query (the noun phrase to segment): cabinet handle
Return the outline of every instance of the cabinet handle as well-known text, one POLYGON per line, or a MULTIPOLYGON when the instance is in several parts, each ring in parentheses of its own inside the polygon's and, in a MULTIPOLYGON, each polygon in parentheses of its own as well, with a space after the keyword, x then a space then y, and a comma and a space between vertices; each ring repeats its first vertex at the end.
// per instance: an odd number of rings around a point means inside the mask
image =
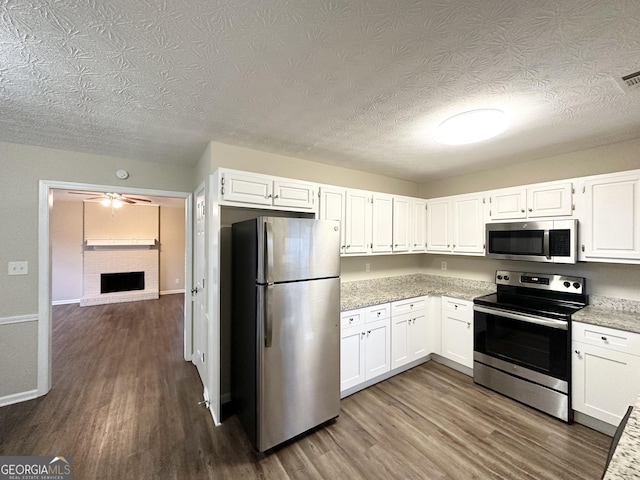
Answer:
POLYGON ((398 247, 398 244, 395 244, 394 247, 398 247))
POLYGON ((354 319, 353 318, 349 318, 349 323, 353 322, 354 319))
POLYGON ((585 252, 585 245, 581 245, 581 248, 582 252, 585 252))
POLYGON ((529 208, 528 211, 531 212, 533 211, 532 208, 529 208))
POLYGON ((575 352, 578 356, 579 355, 581 354, 580 350, 575 350, 575 352))
POLYGON ((221 195, 223 195, 224 197, 225 191, 224 186, 222 186, 221 189, 221 195))
POLYGON ((457 309, 458 307, 457 303, 455 306, 454 304, 454 308, 457 309))
POLYGON ((410 304, 410 308, 413 308, 413 304, 410 304))
POLYGON ((456 246, 454 243, 453 246, 454 250, 456 247, 456 246))
POLYGON ((346 247, 347 249, 351 247, 352 246, 348 245, 346 247))
POLYGON ((470 327, 471 325, 471 323, 469 322, 467 322, 467 326, 470 327))
POLYGON ((450 244, 447 244, 447 248, 450 248, 450 244))
POLYGON ((367 336, 369 336, 371 332, 370 330, 368 331, 367 332, 367 336))
POLYGON ((525 211, 525 209, 521 209, 521 212, 524 213, 525 211))
POLYGON ((381 312, 377 312, 377 313, 378 318, 381 314, 381 312))
POLYGON ((607 342, 607 337, 606 336, 602 336, 601 339, 606 342, 607 342))
POLYGON ((275 195, 274 197, 275 199, 279 198, 279 195, 275 195))
POLYGON ((364 338, 365 334, 365 332, 362 332, 361 335, 362 338, 364 338))

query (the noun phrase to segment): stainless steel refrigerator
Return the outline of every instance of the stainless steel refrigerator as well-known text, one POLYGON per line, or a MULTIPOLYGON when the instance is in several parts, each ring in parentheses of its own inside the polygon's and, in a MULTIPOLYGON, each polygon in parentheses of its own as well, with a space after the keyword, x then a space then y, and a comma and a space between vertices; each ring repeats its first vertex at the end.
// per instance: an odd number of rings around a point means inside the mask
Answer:
POLYGON ((261 217, 232 225, 232 303, 231 322, 232 350, 231 354, 232 372, 231 385, 234 408, 251 441, 259 451, 264 451, 338 416, 340 411, 340 258, 339 254, 340 232, 339 222, 296 218, 261 217))

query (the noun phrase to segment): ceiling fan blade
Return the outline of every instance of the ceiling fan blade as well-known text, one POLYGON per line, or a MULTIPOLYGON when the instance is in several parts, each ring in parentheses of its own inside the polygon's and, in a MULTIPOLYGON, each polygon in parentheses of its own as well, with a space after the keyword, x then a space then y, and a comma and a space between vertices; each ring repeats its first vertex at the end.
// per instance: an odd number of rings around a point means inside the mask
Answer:
POLYGON ((117 199, 128 204, 135 204, 136 202, 128 198, 124 197, 119 197, 121 198, 117 199))
POLYGON ((124 198, 129 199, 140 202, 151 202, 151 200, 135 197, 128 196, 124 196, 124 198))
POLYGON ((106 198, 103 196, 99 196, 97 197, 93 197, 85 199, 86 200, 104 199, 106 198))

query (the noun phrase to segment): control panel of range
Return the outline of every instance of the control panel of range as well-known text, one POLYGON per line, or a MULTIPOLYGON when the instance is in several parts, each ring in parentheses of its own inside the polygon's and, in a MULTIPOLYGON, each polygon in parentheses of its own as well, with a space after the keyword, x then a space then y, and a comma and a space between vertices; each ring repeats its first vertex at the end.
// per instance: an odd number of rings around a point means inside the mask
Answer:
POLYGON ((496 284, 501 285, 516 286, 561 292, 567 292, 579 294, 586 294, 585 282, 585 278, 554 274, 542 274, 497 270, 495 278, 496 284))

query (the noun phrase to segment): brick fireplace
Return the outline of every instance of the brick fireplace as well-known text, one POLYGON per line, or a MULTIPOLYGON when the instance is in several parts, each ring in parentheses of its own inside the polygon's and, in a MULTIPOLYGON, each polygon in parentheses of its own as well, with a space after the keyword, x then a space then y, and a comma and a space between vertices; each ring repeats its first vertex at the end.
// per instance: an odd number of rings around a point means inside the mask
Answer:
POLYGON ((80 305, 85 306, 155 299, 159 298, 159 250, 152 246, 120 245, 118 246, 86 246, 84 252, 83 285, 83 296, 80 305), (101 293, 101 274, 131 273, 132 272, 143 272, 144 278, 144 289, 138 289, 101 293))

